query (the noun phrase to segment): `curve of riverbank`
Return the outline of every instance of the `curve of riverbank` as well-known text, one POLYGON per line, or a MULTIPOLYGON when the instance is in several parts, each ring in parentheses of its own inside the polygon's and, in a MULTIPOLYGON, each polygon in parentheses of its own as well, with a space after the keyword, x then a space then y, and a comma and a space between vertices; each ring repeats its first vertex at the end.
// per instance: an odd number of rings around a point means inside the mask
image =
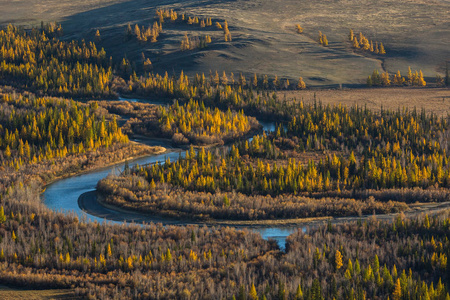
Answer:
MULTIPOLYGON (((186 219, 176 219, 163 216, 152 215, 117 207, 104 203, 95 190, 81 194, 78 200, 79 207, 88 214, 109 220, 131 223, 161 223, 164 225, 193 225, 226 226, 253 229, 259 229, 266 228, 277 229, 293 227, 300 228, 322 225, 329 222, 332 224, 339 224, 372 218, 382 221, 390 221, 396 217, 399 213, 394 213, 374 215, 348 216, 346 217, 329 217, 307 218, 252 221, 239 221, 219 220, 197 221, 186 219)), ((412 217, 424 214, 435 215, 442 211, 450 208, 450 202, 444 202, 442 203, 434 203, 416 204, 410 205, 409 209, 403 212, 405 216, 412 217)))
POLYGON ((102 197, 95 190, 81 194, 78 200, 79 207, 85 212, 98 217, 121 222, 150 223, 162 223, 165 225, 197 225, 220 226, 240 227, 251 228, 273 227, 280 226, 286 227, 297 226, 297 227, 307 223, 323 223, 333 218, 331 217, 306 218, 288 219, 266 220, 247 220, 243 221, 235 220, 214 220, 198 221, 187 219, 177 219, 164 216, 153 215, 145 213, 141 213, 135 210, 117 207, 106 203, 102 201, 102 197))
MULTIPOLYGON (((247 224, 234 224, 231 222, 222 223, 216 222, 209 223, 188 221, 184 220, 167 220, 169 218, 153 216, 143 216, 138 213, 129 211, 118 211, 117 208, 101 206, 92 196, 95 191, 97 182, 104 178, 110 174, 118 174, 124 169, 124 163, 120 163, 112 166, 58 180, 47 186, 43 196, 43 202, 49 208, 56 211, 75 214, 82 219, 87 221, 119 223, 127 222, 138 223, 147 222, 161 223, 165 225, 185 225, 189 224, 223 226, 230 226, 242 228, 249 228, 260 233, 263 238, 267 239, 271 238, 277 241, 281 248, 284 248, 286 237, 298 229, 298 223, 286 223, 282 226, 274 227, 275 222, 270 225, 256 225, 251 222, 247 222, 247 224)), ((184 149, 170 148, 168 141, 164 141, 164 145, 167 150, 164 154, 152 155, 133 160, 128 161, 130 166, 138 164, 141 165, 158 162, 162 162, 169 158, 172 162, 185 155, 184 149)), ((134 141, 153 146, 162 146, 161 140, 138 136, 134 141)), ((260 121, 264 131, 271 131, 275 130, 276 126, 274 122, 268 122, 260 121)), ((153 101, 144 101, 148 103, 153 101)))
MULTIPOLYGON (((372 217, 372 215, 334 218, 330 217, 320 218, 261 221, 230 221, 222 220, 206 222, 176 219, 153 215, 143 214, 135 211, 131 211, 103 204, 99 199, 96 193, 97 182, 112 173, 118 174, 124 169, 124 162, 115 165, 65 178, 48 185, 46 190, 43 194, 44 202, 50 209, 66 213, 73 213, 88 221, 120 223, 161 223, 165 225, 190 225, 227 226, 250 229, 260 233, 263 238, 276 240, 280 247, 284 250, 286 237, 298 230, 305 230, 309 227, 314 227, 329 222, 333 224, 339 224, 372 217)), ((173 148, 162 154, 145 156, 128 162, 131 166, 137 164, 141 165, 165 161, 168 157, 172 162, 185 154, 183 150, 173 148)), ((445 209, 450 208, 450 202, 444 203, 431 203, 419 205, 413 205, 405 212, 405 216, 415 216, 423 213, 436 214, 445 209)), ((138 142, 153 146, 161 146, 161 140, 139 137, 138 142)), ((264 130, 269 131, 275 130, 275 122, 260 122, 264 130)), ((395 218, 396 214, 376 215, 377 220, 385 220, 389 221, 395 218)), ((152 102, 139 99, 134 101, 152 102)), ((166 140, 163 146, 169 146, 166 140)))

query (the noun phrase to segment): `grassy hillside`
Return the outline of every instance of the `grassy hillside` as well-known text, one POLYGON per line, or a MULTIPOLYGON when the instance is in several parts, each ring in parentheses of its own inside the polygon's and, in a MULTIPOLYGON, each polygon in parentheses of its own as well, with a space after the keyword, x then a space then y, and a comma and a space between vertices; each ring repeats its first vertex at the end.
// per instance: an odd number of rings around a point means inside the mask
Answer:
POLYGON ((448 43, 443 37, 450 35, 450 28, 447 17, 449 4, 447 0, 430 2, 415 0, 401 2, 389 0, 380 2, 348 0, 334 1, 283 1, 283 5, 273 1, 193 1, 179 2, 161 0, 149 2, 140 0, 134 1, 62 1, 43 7, 37 4, 27 5, 25 0, 19 0, 4 5, 0 23, 12 22, 37 25, 42 20, 61 21, 68 37, 94 39, 96 30, 101 31, 101 44, 114 58, 126 56, 138 65, 142 64, 142 53, 153 62, 153 71, 161 73, 165 71, 180 73, 181 69, 190 74, 215 70, 239 73, 276 75, 294 79, 302 76, 308 85, 364 84, 367 76, 373 69, 385 67, 391 72, 401 71, 405 73, 408 67, 422 70, 430 80, 439 72, 442 76, 445 60, 449 58, 448 43), (128 23, 147 27, 155 22, 155 10, 162 7, 202 18, 212 17, 213 26, 202 28, 198 25, 185 25, 167 20, 163 25, 163 31, 157 43, 140 43, 134 39, 126 40, 125 31, 128 23), (361 30, 368 39, 383 42, 387 52, 385 56, 367 55, 352 49, 348 36, 350 27, 358 34, 361 30), (185 34, 191 37, 209 34, 213 42, 205 48, 199 50, 181 51, 180 44, 185 34), (228 21, 232 42, 225 42, 221 31, 216 29, 214 23, 228 21), (328 48, 317 43, 319 30, 326 34, 329 41, 328 48), (294 27, 298 22, 304 29, 303 34, 297 34, 294 27))

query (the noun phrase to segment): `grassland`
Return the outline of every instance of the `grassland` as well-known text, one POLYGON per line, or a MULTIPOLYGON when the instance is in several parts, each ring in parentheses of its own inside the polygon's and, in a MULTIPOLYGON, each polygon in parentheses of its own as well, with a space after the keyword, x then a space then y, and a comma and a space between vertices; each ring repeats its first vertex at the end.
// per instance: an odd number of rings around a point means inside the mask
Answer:
POLYGON ((296 91, 284 91, 278 92, 279 99, 295 99, 304 101, 304 103, 309 103, 316 99, 326 105, 336 105, 340 104, 350 106, 356 105, 363 106, 376 111, 383 107, 384 109, 397 110, 398 108, 419 109, 424 109, 428 112, 434 113, 440 116, 446 116, 450 109, 450 90, 447 88, 432 88, 428 89, 412 88, 367 88, 363 89, 329 89, 296 91))
POLYGON ((420 0, 399 1, 387 0, 380 2, 347 0, 333 1, 283 1, 282 5, 273 1, 192 1, 178 2, 163 0, 149 2, 141 0, 131 1, 112 0, 56 1, 45 1, 46 5, 35 3, 29 5, 27 0, 19 0, 2 4, 1 23, 13 22, 17 24, 36 25, 42 21, 61 21, 68 37, 94 39, 95 30, 99 29, 102 36, 101 45, 115 58, 126 56, 139 65, 142 52, 152 60, 155 72, 178 72, 182 70, 191 74, 215 70, 239 73, 276 75, 293 79, 303 76, 308 85, 331 86, 342 84, 351 86, 363 84, 365 79, 375 68, 406 72, 408 66, 422 70, 427 80, 432 80, 438 72, 442 75, 445 61, 449 59, 448 41, 444 37, 450 34, 449 16, 449 0, 424 1, 420 0), (128 23, 147 26, 154 22, 155 10, 160 7, 169 8, 202 18, 212 17, 213 22, 228 20, 233 41, 228 43, 224 42, 222 32, 213 28, 202 29, 198 26, 164 23, 161 38, 157 43, 141 44, 134 40, 124 41, 124 32, 128 23), (362 32, 370 39, 384 42, 387 52, 386 56, 367 56, 353 51, 347 37, 350 28, 362 32), (185 33, 193 36, 205 33, 211 35, 213 42, 205 49, 189 51, 179 51, 180 42, 185 33), (316 42, 319 29, 326 34, 330 43, 325 49, 316 42), (305 30, 303 35, 295 33, 295 23, 300 23, 305 30))
POLYGON ((32 290, 13 288, 8 287, 0 285, 0 298, 6 300, 17 299, 15 300, 24 299, 28 300, 53 299, 75 299, 72 291, 70 290, 59 289, 43 290, 32 290))

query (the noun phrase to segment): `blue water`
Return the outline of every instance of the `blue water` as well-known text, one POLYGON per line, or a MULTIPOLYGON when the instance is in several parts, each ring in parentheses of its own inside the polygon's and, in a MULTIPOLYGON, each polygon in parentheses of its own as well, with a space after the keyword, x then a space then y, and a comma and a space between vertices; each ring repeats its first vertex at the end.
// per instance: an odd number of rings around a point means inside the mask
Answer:
MULTIPOLYGON (((111 174, 118 174, 124 169, 124 164, 120 164, 97 171, 79 175, 57 181, 48 186, 43 194, 43 200, 46 206, 53 210, 60 212, 76 214, 80 219, 85 219, 91 222, 95 221, 101 223, 105 222, 118 223, 123 222, 107 220, 88 214, 79 208, 78 203, 79 196, 84 193, 95 190, 97 182, 111 174)), ((299 227, 273 226, 275 227, 269 227, 251 228, 251 230, 259 232, 264 239, 272 239, 276 240, 281 249, 285 248, 286 237, 292 233, 297 231, 299 227)), ((168 158, 172 161, 178 159, 180 153, 173 152, 165 154, 147 157, 129 162, 130 166, 137 164, 141 165, 158 161, 161 162, 168 158)), ((246 228, 240 226, 241 229, 246 228)))
MULTIPOLYGON (((105 222, 118 223, 124 223, 117 221, 107 220, 88 214, 79 208, 78 203, 79 196, 84 193, 95 190, 97 182, 102 179, 113 173, 118 174, 124 169, 124 163, 113 167, 109 167, 102 170, 88 173, 60 180, 48 186, 43 194, 43 200, 46 206, 51 209, 59 212, 68 213, 72 213, 76 215, 80 218, 91 222, 95 221, 101 223, 105 222)), ((297 231, 300 227, 273 226, 275 227, 265 227, 251 228, 254 232, 259 232, 264 239, 273 239, 277 241, 281 249, 285 248, 286 237, 292 233, 297 231)), ((141 164, 152 163, 158 161, 164 161, 167 156, 173 161, 179 157, 179 153, 171 153, 148 157, 130 162, 130 166, 134 164, 141 164)), ((240 229, 244 229, 244 226, 239 226, 240 229)))
MULTIPOLYGON (((66 212, 64 213, 72 212, 82 218, 86 217, 88 220, 101 222, 104 221, 103 219, 87 214, 78 207, 78 199, 80 195, 86 192, 92 191, 96 189, 97 182, 111 174, 119 174, 124 168, 125 163, 123 163, 92 172, 75 176, 60 180, 48 185, 43 195, 44 204, 51 209, 57 211, 66 212)), ((132 166, 138 164, 140 165, 157 162, 163 162, 166 158, 170 158, 171 161, 179 158, 180 152, 172 152, 163 154, 147 157, 130 161, 128 165, 132 166)))
MULTIPOLYGON (((120 174, 126 164, 122 163, 114 166, 105 168, 97 171, 79 175, 57 181, 47 186, 46 190, 43 194, 43 201, 46 206, 53 210, 66 213, 72 213, 88 221, 96 221, 101 223, 107 221, 113 223, 123 223, 116 221, 109 221, 86 213, 79 208, 78 203, 79 196, 84 193, 95 190, 97 182, 111 174, 120 174)), ((299 227, 274 226, 270 227, 251 228, 254 232, 259 232, 264 239, 272 239, 276 240, 281 249, 285 249, 285 245, 286 237, 292 233, 297 231, 299 227)), ((168 157, 172 161, 178 159, 180 155, 184 156, 185 151, 176 151, 129 161, 130 166, 138 164, 140 165, 157 162, 164 162, 168 157)), ((271 122, 261 122, 265 131, 271 131, 275 130, 275 124, 271 122)), ((133 100, 136 101, 141 101, 154 104, 163 104, 159 101, 153 101, 133 100)), ((154 144, 157 145, 159 142, 155 140, 154 144)), ((246 228, 241 226, 238 228, 246 228)), ((131 100, 129 99, 121 99, 124 100, 131 100)))

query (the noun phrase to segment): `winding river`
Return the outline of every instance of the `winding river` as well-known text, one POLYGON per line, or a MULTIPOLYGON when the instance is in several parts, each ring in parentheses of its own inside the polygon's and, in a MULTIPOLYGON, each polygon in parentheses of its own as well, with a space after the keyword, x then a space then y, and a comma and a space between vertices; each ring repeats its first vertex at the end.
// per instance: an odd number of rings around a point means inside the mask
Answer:
MULTIPOLYGON (((89 221, 118 223, 129 222, 142 222, 144 217, 146 223, 152 222, 156 223, 184 225, 195 224, 187 222, 178 222, 150 216, 133 216, 133 214, 124 214, 105 208, 101 208, 115 217, 113 218, 102 218, 88 214, 80 208, 78 201, 79 197, 84 194, 91 191, 95 191, 96 185, 98 181, 104 178, 109 174, 114 172, 118 174, 124 169, 124 163, 60 180, 48 185, 43 195, 43 202, 49 208, 56 211, 75 214, 82 219, 89 221)), ((286 237, 297 230, 300 226, 251 226, 250 229, 260 233, 263 238, 276 240, 280 247, 284 250, 286 237)), ((169 149, 166 153, 158 155, 154 155, 130 161, 129 165, 140 164, 145 164, 164 161, 167 157, 172 161, 178 159, 180 155, 184 155, 184 151, 181 152, 177 149, 169 149)), ((274 131, 276 126, 274 122, 268 122, 260 121, 264 131, 274 131)), ((136 101, 160 105, 164 105, 164 102, 158 101, 120 98, 120 100, 136 101)), ((154 140, 149 144, 167 147, 162 141, 154 140)), ((239 226, 239 228, 246 228, 246 226, 239 226)))
MULTIPOLYGON (((101 217, 88 214, 79 207, 79 200, 89 193, 95 192, 97 182, 113 172, 117 174, 123 170, 124 163, 60 180, 48 185, 43 195, 43 201, 46 206, 53 210, 65 213, 72 213, 87 221, 103 223, 101 222, 121 223, 125 222, 142 223, 161 223, 164 225, 184 225, 195 224, 202 225, 202 223, 188 222, 130 212, 122 212, 104 207, 99 204, 90 197, 85 197, 83 201, 85 205, 99 208, 101 217)), ((235 226, 242 229, 246 228, 260 233, 263 238, 276 240, 281 249, 285 249, 285 243, 287 236, 300 229, 303 230, 310 226, 316 226, 326 221, 322 220, 293 225, 273 225, 259 226, 251 225, 247 226, 243 225, 235 226)), ((151 140, 144 140, 146 144, 163 146, 170 149, 165 153, 158 155, 153 155, 130 161, 130 165, 137 164, 141 165, 158 161, 161 162, 169 157, 172 162, 185 153, 179 149, 171 149, 167 142, 149 139, 151 140)), ((423 205, 412 207, 404 213, 408 216, 414 216, 422 213, 435 214, 445 209, 450 209, 450 202, 445 202, 441 203, 430 203, 423 205)), ((330 219, 333 224, 353 221, 356 219, 365 219, 371 217, 370 215, 355 217, 342 217, 330 219)), ((275 131, 275 123, 271 122, 260 122, 265 131, 275 131)), ((382 220, 392 220, 396 214, 387 214, 383 215, 377 215, 377 219, 382 220)), ((120 99, 123 100, 140 101, 153 104, 164 105, 159 101, 154 101, 131 99, 120 99)))

